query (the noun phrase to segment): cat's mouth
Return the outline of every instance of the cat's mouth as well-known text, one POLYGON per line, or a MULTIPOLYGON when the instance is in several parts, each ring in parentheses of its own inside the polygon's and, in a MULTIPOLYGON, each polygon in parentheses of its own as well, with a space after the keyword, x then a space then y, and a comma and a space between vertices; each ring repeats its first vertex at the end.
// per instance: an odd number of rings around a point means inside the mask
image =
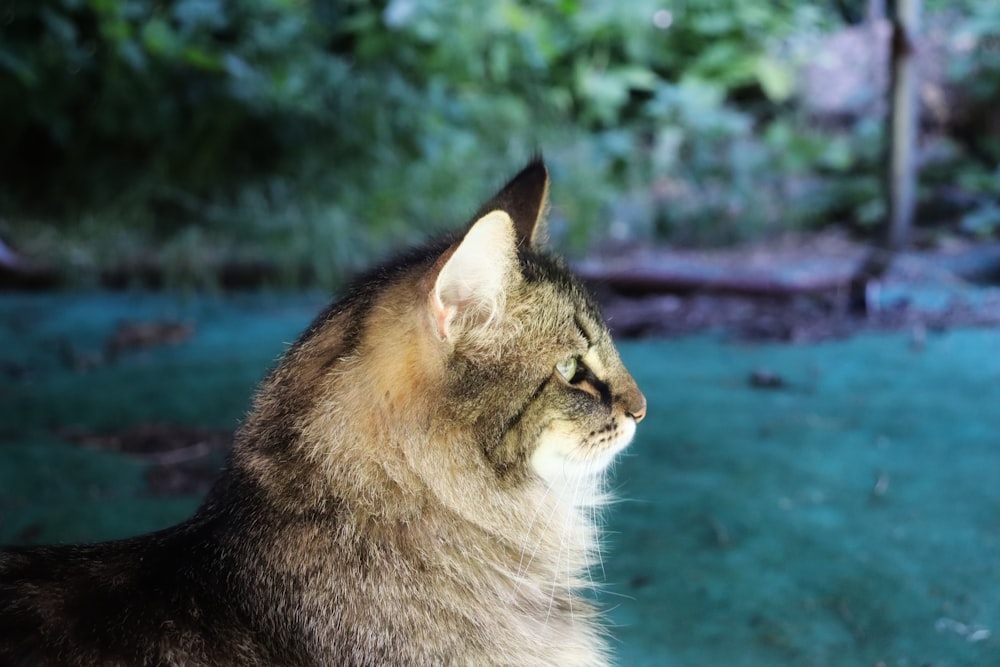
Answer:
POLYGON ((584 433, 579 432, 579 425, 568 422, 558 422, 544 433, 530 459, 531 468, 540 476, 551 484, 577 484, 589 478, 600 478, 605 469, 612 463, 618 453, 631 443, 636 431, 636 418, 627 415, 613 419, 604 426, 584 433))

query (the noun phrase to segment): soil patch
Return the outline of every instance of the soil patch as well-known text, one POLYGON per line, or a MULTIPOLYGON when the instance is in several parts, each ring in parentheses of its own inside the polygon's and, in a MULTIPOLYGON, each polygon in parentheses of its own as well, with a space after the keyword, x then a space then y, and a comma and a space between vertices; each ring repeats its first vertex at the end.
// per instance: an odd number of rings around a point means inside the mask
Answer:
POLYGON ((148 423, 117 431, 99 433, 77 429, 61 430, 58 435, 72 442, 89 448, 119 452, 147 464, 144 477, 148 494, 155 496, 202 496, 207 492, 218 475, 223 461, 232 444, 233 434, 229 431, 160 423, 148 423))

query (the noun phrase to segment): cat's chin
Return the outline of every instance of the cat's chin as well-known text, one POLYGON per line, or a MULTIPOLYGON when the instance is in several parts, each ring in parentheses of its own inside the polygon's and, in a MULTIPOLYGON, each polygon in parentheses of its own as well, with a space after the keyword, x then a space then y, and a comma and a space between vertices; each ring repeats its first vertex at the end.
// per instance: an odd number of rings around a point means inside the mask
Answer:
MULTIPOLYGON (((615 429, 605 433, 599 438, 593 436, 581 437, 574 425, 566 424, 552 428, 543 435, 530 459, 530 467, 552 487, 568 494, 586 496, 591 494, 586 489, 600 486, 606 469, 620 452, 633 440, 637 424, 630 417, 619 420, 615 429)), ((574 504, 590 504, 601 501, 597 498, 589 500, 585 497, 573 498, 574 504)))

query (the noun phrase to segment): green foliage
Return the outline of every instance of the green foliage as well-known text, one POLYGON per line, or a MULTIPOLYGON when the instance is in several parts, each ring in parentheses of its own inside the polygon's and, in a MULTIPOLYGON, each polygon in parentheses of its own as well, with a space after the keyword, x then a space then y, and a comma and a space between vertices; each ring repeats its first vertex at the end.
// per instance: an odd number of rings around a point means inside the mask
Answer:
POLYGON ((964 164, 956 165, 959 159, 948 165, 958 172, 957 185, 977 202, 961 216, 961 229, 977 236, 996 236, 1000 235, 1000 150, 1000 117, 997 113, 997 101, 1000 97, 1000 7, 991 2, 973 11, 965 14, 956 29, 956 41, 960 44, 964 57, 954 59, 950 64, 949 76, 953 86, 962 88, 967 108, 963 111, 970 124, 963 138, 977 161, 971 165, 964 164))
MULTIPOLYGON (((835 127, 817 127, 795 107, 797 61, 787 38, 831 29, 838 18, 826 4, 755 0, 710 0, 666 5, 655 0, 607 3, 596 0, 383 0, 8 0, 0 24, 0 236, 84 271, 113 262, 167 261, 179 275, 230 257, 283 263, 290 281, 305 275, 330 284, 383 251, 388 239, 401 243, 464 219, 481 196, 535 150, 544 149, 554 172, 554 227, 557 243, 577 251, 602 238, 642 239, 657 235, 688 243, 722 243, 835 219, 870 225, 881 218, 878 182, 880 124, 869 119, 835 127), (58 232, 34 231, 37 219, 58 227, 58 232)), ((979 57, 954 64, 956 81, 974 80, 981 99, 996 99, 1000 64, 979 57)), ((1000 32, 994 10, 980 8, 962 25, 985 41, 1000 32)))
MULTIPOLYGON (((285 0, 44 0, 14 5, 0 35, 0 100, 26 102, 0 104, 2 209, 47 215, 79 232, 95 214, 149 244, 179 244, 173 256, 217 236, 211 230, 228 230, 263 241, 294 263, 306 260, 316 273, 331 281, 373 252, 383 237, 422 231, 463 218, 486 182, 494 182, 539 146, 548 149, 554 161, 585 151, 587 163, 566 165, 562 173, 596 188, 563 199, 573 220, 570 242, 580 247, 587 228, 597 225, 615 187, 614 168, 627 160, 640 140, 636 129, 613 133, 606 129, 644 114, 642 102, 684 69, 675 54, 702 36, 728 34, 757 48, 763 39, 754 31, 710 21, 713 10, 692 12, 692 27, 679 32, 675 49, 663 49, 663 33, 649 20, 658 7, 652 2, 620 3, 394 0, 384 6, 363 2, 326 3, 285 0), (588 129, 608 134, 579 147, 588 129)), ((735 84, 747 81, 707 55, 694 61, 696 73, 735 84)))

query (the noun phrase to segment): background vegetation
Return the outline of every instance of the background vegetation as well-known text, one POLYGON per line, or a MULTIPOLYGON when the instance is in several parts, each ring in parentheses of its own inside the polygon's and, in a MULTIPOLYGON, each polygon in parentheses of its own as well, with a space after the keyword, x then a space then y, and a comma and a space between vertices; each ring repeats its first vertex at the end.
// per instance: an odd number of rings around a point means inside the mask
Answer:
MULTIPOLYGON (((84 279, 110 267, 158 263, 180 280, 211 282, 219 265, 231 261, 278 266, 284 279, 336 284, 345 273, 394 245, 465 219, 479 199, 535 151, 543 148, 555 173, 556 239, 568 251, 656 238, 684 244, 719 244, 835 222, 866 230, 881 221, 880 174, 882 115, 876 102, 832 114, 810 107, 803 67, 828 38, 864 17, 863 2, 734 0, 600 2, 596 0, 378 0, 7 0, 0 12, 0 238, 25 256, 58 264, 84 279)), ((928 216, 960 221, 968 234, 993 234, 1000 226, 998 194, 1000 151, 1000 6, 990 0, 928 1, 926 23, 939 33, 943 115, 929 118, 921 198, 928 216)))

